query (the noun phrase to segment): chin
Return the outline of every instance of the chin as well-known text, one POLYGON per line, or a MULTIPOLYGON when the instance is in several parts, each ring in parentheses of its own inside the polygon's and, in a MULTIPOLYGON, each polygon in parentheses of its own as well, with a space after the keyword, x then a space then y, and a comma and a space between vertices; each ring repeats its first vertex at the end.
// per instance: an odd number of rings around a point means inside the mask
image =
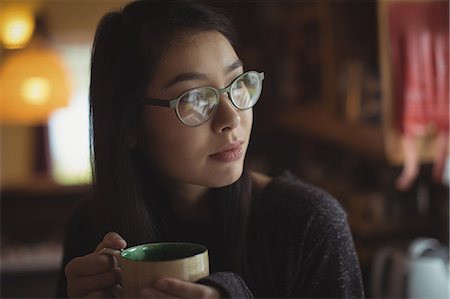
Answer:
POLYGON ((230 185, 234 183, 241 177, 243 172, 243 168, 241 164, 240 167, 234 167, 225 171, 219 171, 210 177, 213 178, 213 183, 212 181, 210 187, 218 188, 223 187, 230 185))

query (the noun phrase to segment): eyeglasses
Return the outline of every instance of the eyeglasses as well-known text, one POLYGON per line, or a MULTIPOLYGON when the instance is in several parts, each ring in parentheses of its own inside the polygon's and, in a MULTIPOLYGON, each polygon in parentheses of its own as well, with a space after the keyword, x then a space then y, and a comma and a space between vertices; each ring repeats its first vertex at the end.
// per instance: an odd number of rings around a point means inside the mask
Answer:
POLYGON ((262 90, 262 83, 264 76, 264 72, 248 71, 235 78, 228 86, 222 89, 207 86, 191 89, 185 92, 176 98, 170 100, 166 100, 146 98, 143 99, 143 103, 149 105, 160 106, 175 109, 178 118, 184 124, 192 127, 199 126, 207 121, 211 118, 218 106, 221 93, 226 92, 233 105, 240 110, 246 110, 251 108, 255 105, 259 98, 262 90))

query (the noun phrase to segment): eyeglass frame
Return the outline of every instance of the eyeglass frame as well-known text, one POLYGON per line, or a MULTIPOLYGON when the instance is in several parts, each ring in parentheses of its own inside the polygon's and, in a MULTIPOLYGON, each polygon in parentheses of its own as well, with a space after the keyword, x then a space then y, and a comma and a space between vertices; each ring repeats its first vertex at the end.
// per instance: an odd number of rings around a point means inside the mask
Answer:
POLYGON ((176 114, 178 118, 181 122, 187 126, 192 127, 200 126, 208 121, 214 114, 218 106, 220 99, 221 95, 226 92, 230 101, 233 105, 235 107, 241 111, 247 110, 253 107, 257 102, 256 102, 251 106, 247 108, 243 109, 239 108, 234 102, 231 96, 231 86, 239 79, 246 74, 251 73, 256 73, 261 83, 261 91, 262 89, 262 82, 264 79, 264 72, 252 71, 248 71, 243 73, 237 77, 227 86, 223 88, 217 88, 210 86, 202 86, 193 88, 185 91, 177 97, 169 100, 158 99, 146 97, 142 99, 142 103, 146 105, 157 106, 175 109, 176 114), (210 115, 206 120, 197 125, 189 125, 185 123, 179 113, 178 104, 182 97, 188 93, 194 90, 205 87, 212 89, 218 96, 218 101, 210 115))

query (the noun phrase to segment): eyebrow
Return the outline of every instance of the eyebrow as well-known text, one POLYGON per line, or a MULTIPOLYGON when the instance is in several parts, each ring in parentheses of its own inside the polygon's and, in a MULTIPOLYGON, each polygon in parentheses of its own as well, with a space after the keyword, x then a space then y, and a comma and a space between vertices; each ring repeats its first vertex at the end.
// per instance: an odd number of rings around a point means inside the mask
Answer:
MULTIPOLYGON (((163 89, 166 89, 178 83, 183 81, 198 80, 205 80, 207 79, 207 75, 202 73, 194 72, 185 72, 187 73, 183 73, 179 74, 163 87, 163 89)), ((229 73, 238 68, 243 66, 243 65, 242 61, 238 59, 230 65, 226 67, 225 66, 224 72, 228 74, 229 73)))
POLYGON ((243 62, 239 59, 237 60, 232 64, 230 66, 226 67, 226 73, 229 73, 234 70, 240 67, 243 67, 243 62))

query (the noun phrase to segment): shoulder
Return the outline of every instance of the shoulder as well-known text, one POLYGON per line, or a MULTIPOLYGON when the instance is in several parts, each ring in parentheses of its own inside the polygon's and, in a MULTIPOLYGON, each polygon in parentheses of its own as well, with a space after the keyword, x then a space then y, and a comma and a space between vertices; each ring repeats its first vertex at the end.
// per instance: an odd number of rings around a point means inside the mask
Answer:
POLYGON ((288 220, 289 218, 293 218, 304 224, 313 220, 318 225, 327 225, 337 221, 341 222, 346 220, 346 215, 344 210, 338 201, 330 194, 326 191, 318 187, 305 182, 300 179, 289 171, 285 171, 269 180, 265 179, 266 185, 257 194, 255 200, 257 206, 269 216, 288 220))
POLYGON ((265 259, 269 270, 260 272, 269 273, 288 273, 284 278, 276 275, 270 278, 277 283, 279 288, 275 293, 285 292, 286 297, 306 298, 317 297, 337 297, 341 298, 354 297, 361 297, 362 292, 359 268, 351 234, 347 222, 345 213, 339 202, 330 194, 324 190, 301 180, 290 172, 286 171, 270 179, 272 180, 261 190, 256 195, 253 202, 248 237, 249 247, 258 264, 265 259))
POLYGON ((265 174, 258 172, 253 171, 249 171, 249 174, 254 188, 258 191, 260 191, 264 189, 272 182, 273 178, 265 174))

